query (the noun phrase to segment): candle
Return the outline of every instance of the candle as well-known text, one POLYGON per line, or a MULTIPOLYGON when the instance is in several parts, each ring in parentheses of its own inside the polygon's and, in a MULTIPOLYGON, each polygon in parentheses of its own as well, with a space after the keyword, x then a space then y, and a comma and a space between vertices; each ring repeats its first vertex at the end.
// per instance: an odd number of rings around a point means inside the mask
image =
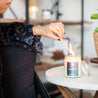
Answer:
POLYGON ((37 6, 31 6, 29 9, 30 19, 37 19, 38 17, 38 10, 37 6))
POLYGON ((80 77, 81 75, 81 57, 76 55, 68 55, 70 56, 65 56, 64 66, 65 74, 66 77, 80 77))

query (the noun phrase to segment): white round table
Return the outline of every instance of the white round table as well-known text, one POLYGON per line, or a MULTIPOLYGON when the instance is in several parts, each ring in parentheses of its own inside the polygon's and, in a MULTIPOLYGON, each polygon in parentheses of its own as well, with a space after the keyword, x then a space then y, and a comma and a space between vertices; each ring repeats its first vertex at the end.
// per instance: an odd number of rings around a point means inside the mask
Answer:
POLYGON ((58 85, 67 87, 72 88, 80 89, 93 90, 98 90, 98 66, 95 66, 89 65, 90 73, 90 75, 88 76, 83 75, 79 78, 66 78, 64 75, 64 66, 59 67, 55 67, 50 69, 46 71, 46 79, 50 82, 54 84, 57 84, 58 85))

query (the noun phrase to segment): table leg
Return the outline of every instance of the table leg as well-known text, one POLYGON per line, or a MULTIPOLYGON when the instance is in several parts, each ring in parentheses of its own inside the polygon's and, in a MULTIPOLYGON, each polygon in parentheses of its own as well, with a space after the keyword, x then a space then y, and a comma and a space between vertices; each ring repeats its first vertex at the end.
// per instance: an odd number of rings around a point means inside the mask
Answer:
POLYGON ((83 90, 80 90, 80 98, 83 98, 83 90))
POLYGON ((98 91, 96 91, 94 98, 98 98, 98 91))
POLYGON ((64 97, 65 98, 77 98, 69 88, 65 87, 64 87, 57 85, 58 88, 64 97))

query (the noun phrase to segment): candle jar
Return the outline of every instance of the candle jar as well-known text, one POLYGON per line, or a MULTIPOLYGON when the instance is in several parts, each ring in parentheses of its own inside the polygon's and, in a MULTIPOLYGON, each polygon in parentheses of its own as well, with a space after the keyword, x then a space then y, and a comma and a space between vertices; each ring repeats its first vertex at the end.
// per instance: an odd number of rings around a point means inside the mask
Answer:
POLYGON ((76 55, 68 55, 70 56, 65 56, 64 65, 65 76, 68 77, 74 77, 72 78, 76 77, 80 77, 81 75, 81 57, 76 55))

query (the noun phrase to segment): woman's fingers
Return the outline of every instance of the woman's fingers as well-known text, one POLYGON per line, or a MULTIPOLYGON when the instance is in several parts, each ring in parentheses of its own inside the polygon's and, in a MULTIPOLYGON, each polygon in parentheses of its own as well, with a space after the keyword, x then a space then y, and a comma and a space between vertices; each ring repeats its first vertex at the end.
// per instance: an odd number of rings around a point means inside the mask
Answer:
POLYGON ((60 27, 62 31, 63 35, 65 33, 64 26, 61 22, 59 23, 57 23, 60 27))
POLYGON ((40 35, 45 36, 56 40, 60 39, 61 41, 64 34, 64 25, 61 23, 50 23, 52 24, 41 26, 35 26, 31 29, 33 29, 33 34, 36 35, 40 35), (54 33, 55 33, 55 34, 54 35, 54 33))
POLYGON ((51 25, 50 29, 60 37, 61 40, 64 34, 64 25, 61 23, 53 23, 49 24, 51 25))
POLYGON ((48 37, 56 40, 60 40, 60 37, 57 36, 52 33, 49 35, 48 36, 48 37))
POLYGON ((64 24, 60 23, 61 25, 61 26, 63 33, 65 33, 64 24))
POLYGON ((60 22, 59 22, 55 24, 61 25, 64 29, 64 24, 60 22))
POLYGON ((62 32, 60 28, 55 24, 52 24, 52 28, 51 28, 53 32, 57 34, 57 37, 58 35, 61 39, 62 37, 62 32))

